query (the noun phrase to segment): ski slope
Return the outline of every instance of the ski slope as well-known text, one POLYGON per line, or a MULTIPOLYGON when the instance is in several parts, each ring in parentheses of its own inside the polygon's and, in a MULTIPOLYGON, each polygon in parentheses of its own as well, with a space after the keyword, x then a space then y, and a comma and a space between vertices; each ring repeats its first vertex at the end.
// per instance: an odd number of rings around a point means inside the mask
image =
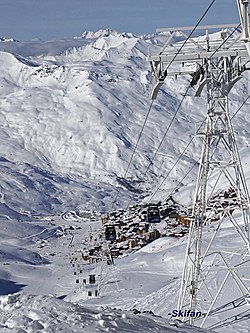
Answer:
MULTIPOLYGON (((44 42, 40 41, 20 42, 13 40, 0 42, 0 114, 1 120, 0 143, 1 147, 0 166, 1 195, 0 200, 0 327, 3 332, 54 332, 55 328, 67 332, 107 332, 202 332, 206 330, 191 328, 173 321, 168 315, 175 307, 184 257, 186 238, 161 238, 132 254, 117 259, 113 268, 105 272, 101 296, 94 299, 84 300, 83 291, 76 285, 72 267, 69 261, 69 255, 77 252, 88 235, 89 228, 100 228, 100 214, 115 208, 126 208, 129 202, 145 200, 168 173, 206 115, 206 96, 195 98, 190 90, 153 163, 145 176, 145 171, 171 120, 190 81, 190 77, 172 78, 165 82, 153 107, 141 137, 126 178, 123 178, 150 104, 151 76, 147 56, 160 50, 167 37, 164 33, 147 36, 137 36, 127 33, 121 33, 107 29, 96 32, 85 32, 78 38, 44 42), (85 210, 93 214, 93 219, 79 217, 79 212, 85 210), (157 317, 143 311, 152 311, 157 317), (140 314, 131 313, 136 308, 140 314), (72 230, 64 232, 66 226, 72 230), (120 194, 114 202, 118 190, 120 194)), ((200 139, 195 139, 154 198, 163 200, 179 183, 183 176, 199 158, 201 145, 200 139)), ((250 180, 249 157, 249 147, 250 143, 248 101, 237 113, 233 121, 237 142, 248 184, 250 180)), ((232 115, 237 111, 249 94, 249 75, 245 71, 244 76, 231 91, 229 101, 232 115)), ((191 205, 198 168, 198 163, 182 184, 174 198, 184 205, 191 205)), ((219 328, 219 332, 249 332, 250 323, 248 317, 219 328)), ((223 236, 222 242, 233 242, 233 233, 228 229, 223 236)), ((204 236, 210 238, 208 231, 204 236)))

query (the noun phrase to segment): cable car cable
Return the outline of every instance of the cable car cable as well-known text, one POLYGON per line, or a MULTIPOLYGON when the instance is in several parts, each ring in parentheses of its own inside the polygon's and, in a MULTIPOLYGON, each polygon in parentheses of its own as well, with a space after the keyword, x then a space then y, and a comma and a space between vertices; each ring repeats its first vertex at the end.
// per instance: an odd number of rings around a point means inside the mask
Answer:
MULTIPOLYGON (((170 170, 167 175, 160 184, 155 191, 151 196, 149 200, 149 201, 152 200, 152 199, 159 190, 164 183, 167 179, 172 171, 186 151, 189 146, 194 139, 194 136, 189 142, 170 170)), ((170 192, 169 196, 170 196, 178 190, 183 181, 197 164, 198 163, 200 162, 196 161, 195 162, 184 176, 179 182, 175 188, 170 192)), ((246 103, 250 97, 250 94, 244 101, 231 118, 231 121, 246 103)), ((202 126, 205 121, 205 118, 204 120, 198 129, 199 130, 202 126)))
POLYGON ((250 97, 250 95, 249 95, 242 104, 233 115, 231 118, 231 121, 241 109, 246 103, 250 97))
POLYGON ((199 164, 198 160, 197 162, 196 160, 195 162, 189 169, 183 177, 178 183, 176 187, 170 192, 169 196, 173 195, 175 192, 179 190, 181 184, 183 184, 183 182, 185 179, 197 164, 199 164))
POLYGON ((166 71, 167 71, 173 62, 181 51, 188 41, 192 35, 199 25, 210 9, 215 2, 217 0, 213 0, 208 7, 197 23, 189 34, 185 41, 175 55, 165 70, 166 71))
MULTIPOLYGON (((171 125, 176 117, 177 113, 179 110, 182 104, 184 99, 187 95, 189 88, 190 90, 191 84, 192 83, 190 83, 175 113, 172 120, 171 120, 170 124, 167 129, 160 143, 149 164, 144 173, 142 178, 144 178, 149 169, 153 162, 153 161, 157 154, 168 132, 171 125)), ((215 50, 210 56, 207 60, 208 61, 212 58, 227 41, 237 30, 240 26, 240 23, 228 36, 215 50)), ((203 67, 204 65, 200 66, 203 67)), ((130 201, 131 203, 131 200, 130 201)))
MULTIPOLYGON (((149 169, 153 162, 153 161, 157 154, 174 120, 182 104, 184 99, 187 95, 189 89, 190 89, 191 85, 190 83, 177 109, 169 125, 167 130, 164 135, 154 155, 145 171, 143 175, 143 179, 144 178, 149 169)), ((185 45, 191 36, 212 6, 216 0, 213 0, 202 16, 197 23, 188 36, 185 41, 175 55, 165 70, 167 70, 172 63, 185 45)), ((132 162, 133 157, 135 153, 143 131, 144 129, 152 107, 153 101, 153 99, 150 105, 150 106, 150 107, 147 113, 136 144, 133 151, 129 162, 123 178, 125 178, 132 162)), ((220 47, 224 45, 228 38, 230 38, 232 34, 230 34, 227 39, 224 40, 222 44, 217 48, 211 56, 212 57, 220 48, 220 47)), ((119 189, 115 198, 113 201, 112 208, 113 210, 114 204, 115 202, 120 193, 121 189, 119 189)), ((241 24, 234 29, 233 33, 237 30, 240 25, 241 24)), ((129 206, 132 200, 131 198, 127 207, 129 206)))
MULTIPOLYGON (((126 169, 124 174, 123 178, 125 178, 127 174, 131 164, 136 151, 140 140, 144 129, 149 116, 151 110, 153 105, 154 100, 152 100, 150 104, 150 106, 147 112, 142 126, 140 132, 135 146, 134 147, 133 151, 126 169)), ((115 203, 121 191, 121 189, 120 187, 113 201, 112 206, 112 210, 113 208, 115 203)))
POLYGON ((165 139, 169 131, 169 130, 173 123, 180 109, 183 102, 183 101, 187 95, 188 91, 190 88, 190 86, 191 88, 190 83, 185 92, 185 93, 182 98, 168 126, 167 129, 164 134, 155 152, 146 169, 143 175, 143 179, 144 177, 148 171, 150 167, 153 163, 153 161, 158 153, 161 146, 162 146, 163 142, 165 139))
MULTIPOLYGON (((154 197, 157 192, 158 192, 169 176, 170 174, 174 169, 191 144, 193 142, 194 138, 193 136, 186 146, 175 162, 172 167, 167 174, 163 179, 154 192, 149 199, 150 202, 154 197)), ((202 123, 198 129, 197 131, 199 131, 203 124, 204 124, 205 120, 205 118, 202 123)))
MULTIPOLYGON (((166 71, 181 51, 199 25, 210 9, 215 2, 217 0, 213 0, 210 4, 197 23, 188 36, 185 41, 177 52, 174 57, 171 61, 166 69, 166 71)), ((145 119, 138 137, 138 139, 135 146, 133 151, 123 178, 125 178, 132 162, 132 160, 136 151, 142 134, 144 129, 152 107, 153 103, 153 100, 150 105, 149 109, 146 115, 145 119)), ((161 145, 164 140, 167 133, 166 133, 162 139, 160 145, 154 155, 153 159, 154 159, 161 145)), ((119 195, 121 190, 119 189, 113 201, 112 208, 113 209, 115 201, 119 195)), ((152 162, 152 159, 149 165, 146 170, 146 174, 152 162)), ((171 126, 174 119, 170 123, 169 127, 171 126)), ((183 100, 185 97, 184 95, 183 100)))
MULTIPOLYGON (((192 138, 188 143, 185 148, 179 156, 172 167, 154 192, 148 200, 148 202, 152 200, 157 192, 158 192, 167 179, 182 157, 185 153, 192 142, 193 142, 194 138, 193 136, 192 138)), ((250 97, 250 94, 244 101, 231 118, 231 121, 246 103, 250 97)), ((205 119, 204 119, 197 131, 199 131, 205 121, 205 119)), ((198 162, 196 161, 195 163, 188 172, 188 174, 198 162)), ((186 176, 185 177, 178 183, 182 183, 186 176)), ((171 193, 175 192, 175 191, 177 188, 175 188, 171 193)), ((178 185, 176 186, 178 187, 178 185)))
MULTIPOLYGON (((162 139, 155 152, 147 167, 142 176, 142 179, 145 178, 145 177, 147 173, 150 168, 150 167, 153 163, 153 161, 155 158, 162 144, 165 139, 167 134, 168 134, 170 128, 173 123, 182 104, 184 99, 187 95, 189 88, 190 90, 191 85, 189 84, 183 97, 178 106, 178 107, 175 112, 171 120, 167 129, 164 134, 162 139)), ((129 202, 126 208, 127 210, 132 201, 132 199, 131 198, 129 202)))

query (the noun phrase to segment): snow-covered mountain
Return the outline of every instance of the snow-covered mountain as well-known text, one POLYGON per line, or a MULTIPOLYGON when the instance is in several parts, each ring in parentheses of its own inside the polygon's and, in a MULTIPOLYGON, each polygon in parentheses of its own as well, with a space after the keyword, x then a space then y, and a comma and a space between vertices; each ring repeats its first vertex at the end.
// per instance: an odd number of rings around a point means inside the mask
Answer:
MULTIPOLYGON (((171 78, 166 81, 153 106, 125 179, 126 171, 150 104, 151 75, 147 57, 149 53, 157 53, 168 37, 164 33, 148 36, 138 36, 128 33, 120 33, 108 29, 95 32, 85 32, 78 38, 63 40, 19 42, 2 38, 0 42, 0 114, 1 120, 0 143, 1 148, 0 169, 1 200, 0 205, 0 278, 1 282, 0 293, 4 295, 22 290, 26 293, 45 296, 31 296, 27 298, 26 294, 10 297, 3 296, 0 301, 0 327, 6 332, 34 332, 38 331, 53 332, 59 311, 62 315, 58 320, 65 331, 79 319, 82 328, 87 319, 91 333, 97 327, 100 332, 109 330, 115 332, 154 331, 154 319, 148 319, 148 329, 142 328, 145 319, 114 310, 100 315, 101 310, 89 310, 70 304, 55 297, 79 302, 81 298, 75 295, 75 281, 67 257, 70 251, 71 234, 58 238, 65 222, 62 214, 69 210, 106 212, 113 208, 127 207, 129 202, 139 201, 150 194, 168 173, 206 115, 206 96, 194 98, 192 92, 186 97, 178 114, 149 170, 145 172, 175 112, 190 81, 190 77, 171 78), (47 318, 44 309, 48 306, 55 309, 54 318, 47 318), (26 303, 25 321, 20 317, 26 303), (43 305, 37 310, 37 303, 43 305), (53 324, 49 330, 49 322, 53 324)), ((183 261, 185 239, 174 243, 167 239, 149 246, 129 258, 125 257, 120 261, 118 274, 123 288, 96 302, 102 305, 127 309, 138 307, 143 310, 153 310, 162 316, 171 303, 164 306, 161 296, 168 297, 175 292, 183 261), (146 274, 149 278, 142 278, 146 274)), ((195 161, 199 159, 201 143, 198 138, 191 143, 187 152, 172 171, 155 198, 162 199, 176 186, 195 161)), ((247 180, 250 184, 249 153, 250 135, 249 131, 250 119, 247 102, 234 117, 234 128, 247 180)), ((230 94, 230 106, 233 115, 247 96, 249 91, 249 77, 247 72, 230 94)), ((185 204, 191 204, 198 164, 188 176, 177 195, 177 199, 185 204)), ((189 332, 188 328, 164 327, 159 318, 158 332, 189 332)), ((74 246, 76 250, 92 224, 81 220, 79 242, 74 246)), ((79 216, 73 220, 74 228, 79 225, 79 216)), ((94 215, 94 225, 98 220, 98 214, 94 215)), ((244 325, 241 332, 248 332, 244 325)), ((77 328, 71 332, 82 331, 77 328)))
MULTIPOLYGON (((156 46, 163 38, 138 37, 107 30, 94 33, 84 33, 82 39, 45 43, 35 41, 34 43, 6 42, 0 44, 0 49, 8 52, 0 52, 1 78, 1 97, 2 155, 4 160, 2 169, 10 169, 12 173, 21 174, 19 190, 25 189, 25 202, 28 203, 28 197, 33 198, 41 193, 40 203, 44 203, 45 199, 44 193, 48 193, 51 211, 61 211, 64 203, 69 202, 69 206, 79 206, 81 200, 85 207, 85 194, 89 200, 90 190, 85 191, 83 187, 94 186, 93 200, 97 209, 104 209, 108 207, 107 202, 113 195, 114 187, 118 187, 125 172, 149 105, 150 73, 146 59, 149 46, 156 50, 156 46), (46 180, 47 189, 43 188, 46 180), (64 192, 68 198, 63 199, 64 192), (24 184, 25 180, 31 185, 24 184)), ((166 155, 154 163, 147 176, 146 183, 143 177, 143 172, 163 135, 175 107, 178 103, 179 87, 177 83, 166 95, 170 98, 161 97, 155 106, 141 140, 137 153, 127 176, 135 183, 143 180, 142 189, 150 188, 152 182, 169 167, 171 162, 184 146, 192 131, 194 116, 183 111, 177 123, 161 151, 166 155)), ((3 186, 2 194, 9 197, 7 205, 18 207, 18 203, 14 201, 11 189, 3 186)), ((129 194, 125 190, 117 206, 127 205, 129 194)), ((134 193, 138 190, 139 185, 135 184, 134 193)))
MULTIPOLYGON (((89 186, 94 188, 90 205, 94 203, 95 209, 102 210, 109 209, 108 201, 112 201, 113 191, 120 186, 138 137, 150 103, 151 76, 147 58, 148 52, 157 52, 166 38, 164 34, 152 36, 138 36, 106 30, 93 33, 84 33, 81 38, 62 41, 40 42, 8 42, 0 43, 1 89, 0 94, 1 124, 2 170, 10 169, 16 179, 14 189, 20 181, 19 188, 27 205, 29 199, 41 195, 39 201, 52 211, 61 211, 64 205, 79 207, 81 200, 83 208, 90 195, 89 186)), ((199 121, 203 120, 206 110, 205 98, 187 97, 157 156, 146 175, 144 173, 179 103, 182 93, 190 80, 186 77, 177 80, 169 79, 154 105, 127 175, 134 193, 124 190, 118 198, 117 207, 126 206, 129 197, 152 188, 169 170, 194 133, 199 121)), ((199 139, 190 146, 185 157, 170 176, 164 187, 168 189, 172 187, 199 156, 199 139)), ((245 105, 235 120, 235 128, 240 150, 247 148, 249 142, 248 127, 248 118, 245 105)), ((244 78, 231 93, 231 103, 234 111, 243 100, 248 87, 248 78, 244 78)), ((12 207, 18 208, 12 189, 3 185, 2 195, 10 198, 5 202, 12 207)), ((197 169, 187 181, 194 180, 197 169)), ((6 183, 4 178, 1 183, 6 183)))

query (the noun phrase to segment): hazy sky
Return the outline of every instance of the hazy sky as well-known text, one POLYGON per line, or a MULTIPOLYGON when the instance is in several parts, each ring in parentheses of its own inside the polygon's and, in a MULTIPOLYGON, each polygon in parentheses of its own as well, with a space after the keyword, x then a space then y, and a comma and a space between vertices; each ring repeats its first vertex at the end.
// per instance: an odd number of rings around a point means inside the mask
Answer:
MULTIPOLYGON (((29 40, 36 37, 46 40, 54 38, 80 36, 83 31, 94 31, 104 28, 110 28, 122 32, 132 32, 136 34, 150 33, 154 33, 156 28, 178 26, 195 25, 212 0, 0 0, 0 37, 12 37, 19 40, 29 40)), ((236 0, 217 0, 202 23, 203 24, 236 23, 239 22, 236 0)))

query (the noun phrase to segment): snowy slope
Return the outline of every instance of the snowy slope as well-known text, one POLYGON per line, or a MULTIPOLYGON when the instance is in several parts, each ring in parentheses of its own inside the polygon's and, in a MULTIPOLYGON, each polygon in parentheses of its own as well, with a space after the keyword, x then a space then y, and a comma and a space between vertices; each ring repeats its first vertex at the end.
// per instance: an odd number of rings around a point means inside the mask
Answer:
MULTIPOLYGON (((43 42, 38 40, 28 42, 0 41, 0 106, 1 132, 0 183, 1 187, 0 208, 0 291, 1 295, 17 292, 22 294, 8 297, 2 296, 0 303, 0 324, 8 331, 18 332, 53 331, 57 324, 66 332, 75 323, 79 323, 74 332, 81 331, 87 320, 88 330, 123 332, 147 331, 175 332, 175 327, 166 327, 163 319, 147 318, 148 326, 145 331, 145 318, 109 309, 102 315, 100 310, 86 309, 70 302, 82 302, 82 292, 75 286, 75 277, 67 256, 80 248, 89 228, 100 227, 98 214, 94 218, 94 222, 64 212, 85 210, 101 212, 110 211, 118 188, 120 192, 114 207, 126 207, 130 200, 140 200, 149 195, 168 172, 193 135, 206 113, 206 96, 196 99, 190 94, 185 100, 159 152, 145 177, 144 173, 170 122, 190 81, 189 77, 167 80, 154 104, 126 178, 123 179, 129 161, 150 104, 151 77, 147 58, 148 52, 157 53, 167 37, 163 34, 150 36, 139 36, 107 30, 102 30, 94 33, 86 32, 78 39, 43 42), (65 229, 65 225, 80 229, 57 236, 65 229), (55 312, 48 318, 46 307, 52 307, 55 312)), ((105 282, 106 288, 102 297, 83 302, 89 306, 107 306, 128 310, 135 308, 144 311, 152 311, 169 321, 168 312, 173 310, 181 273, 186 238, 179 240, 167 238, 154 242, 136 253, 119 259, 112 275, 107 274, 105 282), (114 281, 118 281, 118 286, 114 287, 114 281)), ((248 183, 250 182, 249 155, 250 134, 249 129, 250 118, 247 103, 234 118, 236 137, 248 183)), ((183 158, 173 170, 158 195, 159 199, 165 198, 199 157, 201 143, 198 139, 193 141, 183 158)), ((249 77, 246 72, 230 94, 230 106, 233 114, 249 94, 249 77)), ((192 170, 175 198, 184 204, 191 204, 198 166, 192 170)), ((248 332, 248 322, 237 326, 238 332, 248 332)), ((180 327, 177 332, 199 331, 180 327)), ((225 328, 224 332, 235 332, 235 326, 225 328)), ((225 239, 231 235, 227 232, 225 239)))
MULTIPOLYGON (((0 324, 1 332, 53 332, 58 329, 64 332, 132 332, 140 331, 145 332, 205 332, 205 330, 192 328, 177 321, 172 320, 166 316, 156 316, 151 314, 152 306, 150 302, 143 309, 139 303, 145 295, 153 295, 159 288, 163 287, 168 279, 175 281, 178 270, 173 267, 172 272, 166 270, 167 266, 162 267, 160 258, 167 248, 174 245, 172 240, 162 240, 155 244, 153 243, 138 253, 122 259, 112 268, 104 271, 104 279, 100 297, 84 300, 84 290, 75 284, 75 278, 69 259, 73 252, 75 257, 82 245, 82 240, 87 237, 88 231, 84 226, 88 219, 81 218, 76 214, 68 212, 61 217, 49 217, 39 220, 40 229, 29 228, 26 222, 25 229, 34 234, 22 236, 16 230, 15 235, 17 239, 5 237, 1 245, 1 260, 3 267, 0 271, 0 324), (61 225, 74 226, 78 228, 65 233, 65 237, 56 237, 56 230, 51 223, 61 225), (116 288, 112 282, 114 278, 119 280, 116 288), (150 269, 149 263, 152 259, 156 262, 150 269), (152 268, 156 271, 153 273, 152 268)), ((91 221, 91 226, 94 231, 100 223, 91 221)))
MULTIPOLYGON (((62 54, 60 47, 58 54, 51 56, 49 51, 43 55, 27 59, 4 52, 0 53, 1 78, 1 97, 2 155, 13 164, 28 163, 33 167, 43 168, 48 172, 55 172, 64 177, 78 177, 77 182, 83 183, 86 179, 118 185, 117 177, 123 177, 149 104, 150 75, 146 57, 151 40, 112 32, 107 35, 86 35, 82 40, 82 46, 77 48, 64 41, 68 48, 62 54), (8 146, 4 143, 8 139, 8 146)), ((129 174, 130 179, 141 180, 142 173, 163 135, 165 128, 163 124, 168 122, 174 107, 178 104, 175 90, 169 98, 168 104, 163 106, 157 103, 151 115, 129 174)), ((180 141, 186 142, 186 138, 173 140, 177 129, 171 135, 172 146, 170 155, 157 162, 149 173, 149 179, 152 181, 162 168, 167 167, 175 154, 178 154, 181 148, 180 141)), ((8 43, 11 50, 17 44, 15 51, 21 51, 20 43, 8 43)), ((186 131, 186 125, 182 121, 182 128, 178 135, 186 131)), ((1 47, 6 50, 6 41, 1 47)), ((34 55, 29 44, 30 54, 34 55)), ((75 46, 75 39, 71 42, 75 46)), ((165 100, 161 98, 160 104, 165 100)), ((55 181, 60 186, 61 182, 55 181)))
MULTIPOLYGON (((28 44, 17 42, 0 44, 0 48, 14 52, 20 52, 22 56, 17 56, 4 52, 0 52, 0 67, 1 97, 0 101, 2 134, 2 156, 12 162, 15 170, 17 164, 27 163, 39 173, 43 172, 39 168, 62 177, 51 184, 57 186, 70 181, 68 177, 77 177, 76 182, 82 185, 86 179, 119 186, 118 177, 123 177, 149 106, 150 82, 150 73, 147 61, 148 48, 156 54, 165 36, 147 37, 139 37, 107 30, 96 33, 85 33, 82 38, 64 42, 64 52, 57 44, 57 40, 46 49, 45 44, 36 42, 28 44)), ((203 120, 206 109, 203 98, 187 97, 153 164, 145 177, 144 172, 158 145, 188 83, 188 78, 168 79, 162 92, 153 107, 128 174, 129 179, 134 180, 134 190, 150 188, 168 171, 195 132, 196 122, 203 120), (141 185, 136 183, 142 181, 141 185)), ((165 188, 171 188, 198 157, 200 143, 197 139, 191 146, 185 157, 170 176, 165 188)), ((240 150, 246 148, 250 142, 247 129, 249 119, 244 107, 237 116, 236 129, 240 150)), ((231 94, 233 109, 238 107, 248 87, 248 79, 243 79, 231 94)), ((21 171, 27 176, 28 171, 25 164, 21 171)), ((188 182, 195 179, 195 169, 188 182)), ((124 198, 116 206, 125 205, 124 198)), ((80 191, 79 195, 84 198, 85 191, 80 191)), ((60 202, 60 192, 56 197, 60 202)), ((99 200, 100 205, 105 203, 99 200)))
MULTIPOLYGON (((28 177, 31 186, 25 186, 29 196, 33 196, 30 191, 35 186, 36 179, 30 179, 34 173, 46 179, 51 193, 56 192, 56 197, 63 205, 65 200, 60 200, 65 186, 67 195, 73 190, 82 200, 89 195, 86 190, 64 185, 73 183, 86 187, 86 183, 103 183, 104 193, 98 196, 99 209, 110 209, 105 196, 112 196, 113 187, 109 185, 121 186, 119 179, 124 175, 149 105, 150 85, 150 70, 146 59, 148 51, 156 53, 167 36, 139 37, 107 30, 96 33, 84 33, 83 38, 49 43, 36 42, 27 44, 19 42, 1 42, 0 49, 19 52, 21 56, 4 52, 0 52, 0 76, 1 88, 0 95, 2 156, 12 164, 12 169, 23 174, 23 178, 28 177), (59 47, 58 42, 65 47, 59 47)), ((132 182, 133 192, 122 191, 122 199, 118 197, 117 207, 124 206, 128 203, 128 196, 138 196, 139 191, 153 188, 162 175, 166 174, 195 132, 199 121, 203 120, 206 110, 204 98, 195 98, 191 96, 187 97, 154 162, 145 176, 144 172, 157 148, 188 84, 189 77, 167 80, 162 92, 154 104, 127 176, 132 182)), ((168 182, 162 188, 170 189, 177 184, 183 175, 199 156, 200 141, 196 141, 190 145, 189 150, 178 166, 169 176, 168 182)), ((234 121, 240 150, 248 147, 249 141, 248 127, 249 117, 244 106, 234 121)), ((243 99, 248 88, 248 79, 244 78, 231 93, 232 110, 237 109, 243 99)), ((194 168, 187 182, 194 180, 198 168, 194 168)), ((44 188, 35 188, 38 193, 44 192, 44 188)), ((56 205, 52 203, 50 209, 57 210, 56 205)), ((91 195, 96 203, 96 194, 91 195)), ((8 194, 5 188, 2 194, 8 194)))
POLYGON ((11 296, 0 297, 0 322, 1 332, 31 332, 46 332, 51 333, 57 331, 77 333, 109 332, 117 332, 121 333, 130 332, 159 332, 174 333, 178 332, 187 333, 194 333, 205 332, 205 330, 190 328, 192 327, 183 327, 177 328, 168 324, 164 319, 147 314, 148 313, 136 315, 127 311, 116 310, 108 308, 90 308, 64 302, 63 300, 56 299, 50 296, 26 296, 15 295, 11 296))

